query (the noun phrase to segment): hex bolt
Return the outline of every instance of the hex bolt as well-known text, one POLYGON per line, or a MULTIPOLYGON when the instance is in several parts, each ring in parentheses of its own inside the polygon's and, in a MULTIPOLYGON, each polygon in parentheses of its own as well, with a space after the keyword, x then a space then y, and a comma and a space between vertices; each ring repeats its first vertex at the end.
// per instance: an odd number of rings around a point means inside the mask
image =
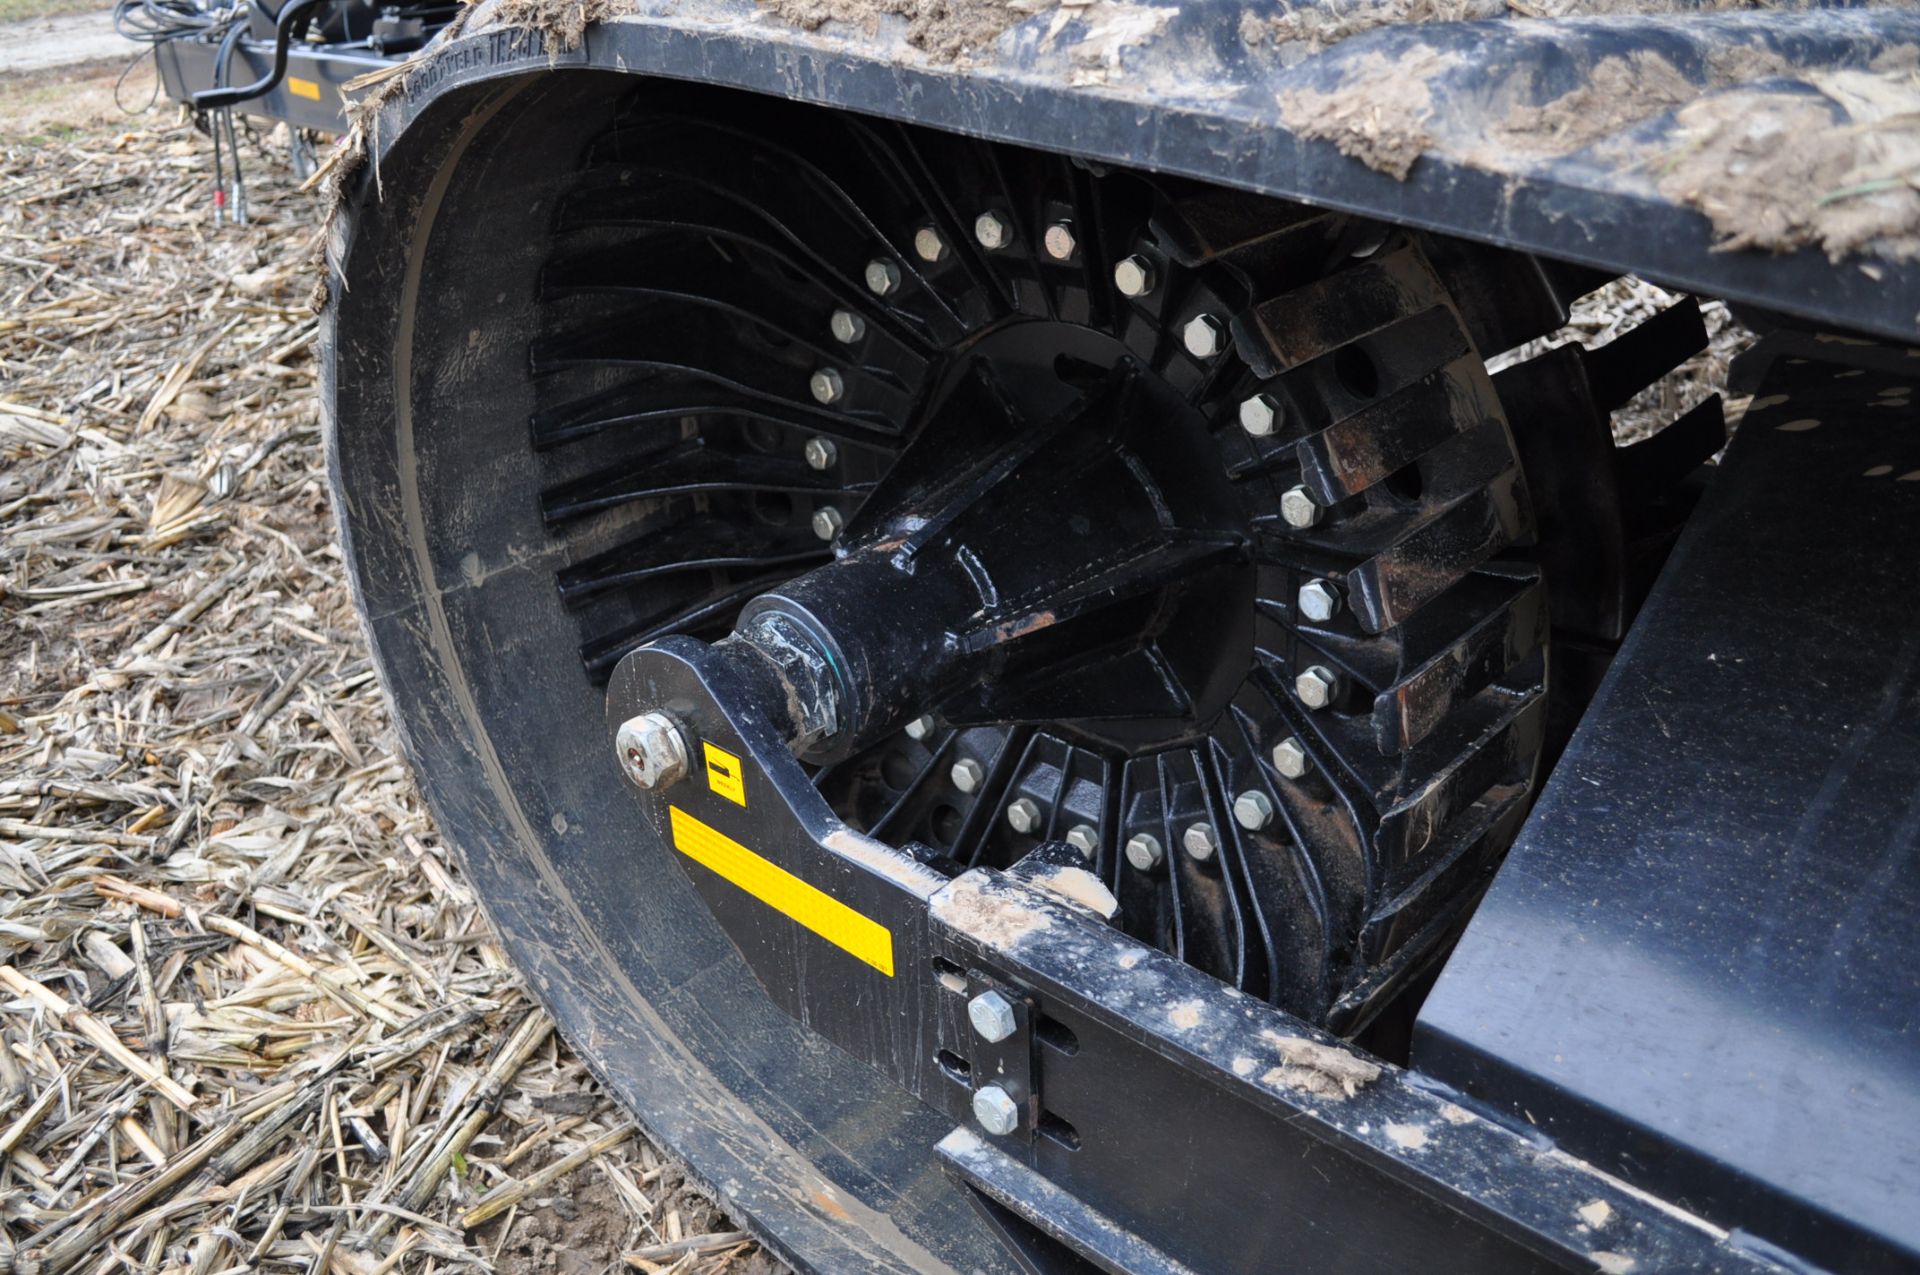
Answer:
POLYGON ((1278 401, 1270 394, 1260 393, 1246 399, 1239 405, 1238 418, 1242 429, 1251 437, 1267 437, 1275 432, 1281 413, 1278 401))
POLYGON ((1197 861, 1205 861, 1211 859, 1219 849, 1219 842, 1213 826, 1206 822, 1196 822, 1185 829, 1182 835, 1182 845, 1190 857, 1197 861))
POLYGON ((1041 825, 1041 811, 1035 802, 1026 798, 1020 798, 1009 804, 1005 812, 1008 823, 1015 831, 1025 834, 1034 833, 1041 825))
POLYGON ((1323 578, 1316 578, 1309 581, 1300 588, 1297 598, 1298 610, 1307 620, 1317 623, 1324 623, 1331 620, 1341 609, 1342 599, 1338 588, 1330 581, 1323 578))
POLYGON ((809 381, 809 388, 815 400, 824 405, 828 405, 838 401, 844 396, 845 388, 844 381, 838 370, 831 368, 821 368, 812 374, 809 381))
POLYGON ((975 234, 979 243, 989 250, 997 250, 1006 247, 1012 241, 1012 228, 1006 218, 996 211, 989 210, 980 214, 975 221, 975 234))
POLYGON ((1153 290, 1156 280, 1152 263, 1143 256, 1136 254, 1125 258, 1114 266, 1113 276, 1116 287, 1123 295, 1133 298, 1145 297, 1153 290))
POLYGON ((1297 696, 1303 705, 1312 710, 1326 709, 1332 702, 1339 688, 1338 676, 1325 666, 1315 665, 1308 668, 1297 676, 1295 686, 1297 696))
POLYGON ((831 440, 824 437, 816 436, 807 441, 804 448, 804 456, 809 468, 816 470, 825 470, 831 467, 838 459, 837 445, 831 440))
POLYGON ((1067 261, 1074 255, 1077 245, 1071 222, 1067 220, 1062 220, 1049 225, 1044 236, 1044 247, 1050 257, 1058 261, 1067 261))
POLYGON ((963 793, 971 794, 977 790, 985 778, 984 769, 978 761, 970 758, 962 758, 954 763, 950 772, 950 777, 956 788, 963 793))
POLYGON ((1015 1132, 1019 1126, 1019 1108, 1003 1088, 989 1084, 975 1092, 972 1103, 975 1118, 985 1131, 996 1136, 1004 1136, 1015 1132))
POLYGON ((943 259, 947 254, 947 245, 934 227, 924 227, 916 231, 913 241, 915 252, 923 260, 929 263, 934 263, 943 259))
POLYGON ((1263 829, 1271 823, 1275 813, 1273 802, 1265 792, 1257 790, 1250 790, 1240 793, 1235 799, 1232 809, 1236 822, 1245 829, 1256 831, 1263 829))
POLYGON ((899 268, 894 262, 883 258, 877 258, 870 261, 865 267, 864 276, 866 284, 870 291, 879 296, 887 296, 900 288, 902 277, 899 268))
POLYGON ((1099 836, 1096 828, 1086 824, 1077 824, 1067 831, 1064 840, 1090 862, 1096 857, 1099 847, 1099 836))
POLYGON ((825 541, 831 541, 840 533, 844 526, 844 517, 835 506, 823 506, 814 512, 811 519, 811 527, 817 537, 825 541))
POLYGON ((935 723, 932 715, 923 715, 913 719, 906 724, 904 729, 907 736, 915 741, 923 741, 931 735, 935 727, 935 723))
POLYGON ((1285 778, 1297 780, 1305 777, 1309 769, 1309 758, 1303 745, 1297 737, 1290 736, 1273 745, 1270 756, 1275 770, 1285 778))
POLYGON ((1203 313, 1190 320, 1183 329, 1183 342, 1188 352, 1197 359, 1208 359, 1218 356, 1226 347, 1226 330, 1215 316, 1203 313))
POLYGON ((647 712, 625 720, 616 732, 616 748, 624 771, 635 785, 646 791, 656 791, 671 786, 687 773, 687 749, 685 740, 677 724, 661 712, 647 712))
POLYGON ((1305 487, 1296 485, 1283 493, 1280 504, 1283 520, 1291 527, 1298 529, 1308 529, 1318 524, 1324 512, 1305 487))
POLYGON ((988 990, 971 998, 967 1007, 969 1020, 975 1032, 988 1043, 999 1043, 1013 1035, 1018 1027, 1013 1005, 1006 997, 996 990, 988 990))
POLYGON ((1141 872, 1151 871, 1164 860, 1164 850, 1157 838, 1148 833, 1140 833, 1130 838, 1126 843, 1124 852, 1128 863, 1141 872))
POLYGON ((830 318, 830 330, 835 339, 844 344, 852 344, 862 339, 866 332, 866 322, 863 317, 846 310, 841 309, 833 312, 830 318))

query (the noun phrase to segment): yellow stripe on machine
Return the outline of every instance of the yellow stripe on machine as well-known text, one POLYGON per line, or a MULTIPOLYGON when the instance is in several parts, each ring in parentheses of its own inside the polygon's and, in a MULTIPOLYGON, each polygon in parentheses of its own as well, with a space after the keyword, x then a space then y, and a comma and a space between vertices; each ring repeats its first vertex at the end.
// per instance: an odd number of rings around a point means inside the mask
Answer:
POLYGON ((891 977, 895 974, 891 931, 677 807, 669 807, 673 842, 678 851, 816 934, 891 977))
POLYGON ((321 98, 320 85, 314 81, 293 76, 288 76, 286 81, 289 92, 295 96, 318 102, 321 98))

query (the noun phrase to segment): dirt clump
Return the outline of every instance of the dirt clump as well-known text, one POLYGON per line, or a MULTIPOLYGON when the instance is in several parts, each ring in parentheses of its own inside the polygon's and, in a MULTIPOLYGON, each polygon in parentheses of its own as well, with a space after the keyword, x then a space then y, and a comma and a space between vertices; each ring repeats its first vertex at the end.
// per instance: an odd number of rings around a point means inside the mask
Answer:
POLYGON ((1036 9, 999 0, 757 0, 763 10, 805 31, 816 31, 830 21, 854 25, 871 36, 877 33, 883 17, 894 16, 905 20, 907 43, 940 61, 952 61, 973 50, 984 48, 1036 9))
POLYGON ((1806 7, 1798 0, 1522 0, 1373 0, 1357 4, 1309 3, 1290 5, 1279 16, 1263 19, 1248 15, 1242 19, 1240 34, 1249 47, 1273 47, 1286 55, 1304 56, 1359 35, 1385 27, 1415 24, 1522 18, 1559 18, 1605 16, 1653 16, 1670 14, 1806 7))
POLYGON ((579 47, 589 26, 629 13, 633 7, 627 0, 503 0, 494 14, 497 24, 537 31, 544 37, 548 50, 556 52, 569 52, 579 47))
POLYGON ((1286 126, 1303 139, 1331 141, 1342 153, 1403 181, 1418 158, 1434 144, 1428 127, 1433 107, 1428 81, 1459 63, 1456 54, 1420 47, 1393 58, 1373 51, 1356 60, 1335 90, 1293 89, 1276 96, 1286 126))
POLYGON ((1495 132, 1504 147, 1556 155, 1571 153, 1643 120, 1652 118, 1696 98, 1701 90, 1658 53, 1641 49, 1626 57, 1606 57, 1596 64, 1587 82, 1539 106, 1515 105, 1495 132))

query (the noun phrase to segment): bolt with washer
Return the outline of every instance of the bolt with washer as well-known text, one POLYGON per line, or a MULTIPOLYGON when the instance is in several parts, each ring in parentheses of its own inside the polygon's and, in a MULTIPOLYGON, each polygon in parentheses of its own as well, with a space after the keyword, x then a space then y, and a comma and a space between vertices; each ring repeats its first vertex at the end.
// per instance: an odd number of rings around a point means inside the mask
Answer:
POLYGON ((962 758, 954 763, 950 771, 950 777, 955 787, 963 793, 970 794, 977 790, 985 778, 984 768, 978 761, 971 758, 962 758))
POLYGON ((864 277, 867 288, 876 295, 886 296, 898 290, 901 284, 902 276, 897 264, 884 258, 875 258, 865 266, 864 277))
POLYGON ((1068 830, 1064 838, 1065 842, 1075 849, 1086 859, 1090 861, 1094 859, 1099 849, 1099 837, 1096 828, 1086 824, 1077 824, 1068 830))
POLYGON ((1219 849, 1219 842, 1213 826, 1206 822, 1196 822, 1185 829, 1182 836, 1182 845, 1190 857, 1197 861, 1206 861, 1211 859, 1219 849))
POLYGON ((1157 838, 1148 833, 1140 833, 1130 838, 1126 844, 1124 852, 1128 863, 1141 872, 1150 871, 1157 867, 1164 859, 1164 850, 1157 838))
POLYGON ((1297 737, 1290 736, 1275 744, 1271 750, 1271 759, 1276 771, 1284 777, 1295 780, 1305 777, 1309 769, 1309 759, 1304 746, 1297 737))
POLYGON ((1032 834, 1041 826, 1041 811, 1035 802, 1027 798, 1019 798, 1008 805, 1005 813, 1008 822, 1015 831, 1025 834, 1032 834))
POLYGON ((987 250, 999 250, 1009 245, 1012 239, 1012 227, 1006 218, 996 211, 990 210, 979 215, 975 223, 975 232, 978 242, 987 250))
POLYGON ((1062 220, 1049 225, 1044 236, 1044 247, 1050 257, 1057 261, 1066 261, 1072 258, 1077 248, 1077 244, 1070 221, 1062 220))
POLYGON ((913 241, 916 254, 925 262, 934 263, 943 259, 947 254, 947 247, 937 230, 932 227, 924 227, 915 232, 913 241))
POLYGON ((810 376, 809 385, 812 396, 822 405, 830 405, 840 400, 844 395, 845 389, 844 380, 839 372, 832 368, 824 368, 816 371, 810 376))
POLYGON ((1238 411, 1239 422, 1244 432, 1253 437, 1267 437, 1275 432, 1280 416, 1280 405, 1272 394, 1260 393, 1245 399, 1240 405, 1238 411))
POLYGON ((1314 710, 1325 709, 1332 703, 1339 689, 1339 676, 1325 666, 1315 665, 1308 668, 1297 676, 1295 686, 1297 696, 1303 705, 1314 710))
POLYGON ((1264 792, 1257 790, 1249 790, 1241 793, 1235 798, 1232 809, 1235 820, 1242 827, 1252 831, 1258 831, 1268 826, 1274 817, 1274 806, 1270 797, 1264 792))
POLYGON ((663 713, 655 711, 638 715, 623 722, 616 732, 616 749, 624 770, 630 780, 642 790, 657 791, 670 786, 686 775, 688 753, 684 737, 676 723, 663 713))
POLYGON ((1297 600, 1298 608, 1303 617, 1315 623, 1324 623, 1331 620, 1341 610, 1342 600, 1339 590, 1332 582, 1323 578, 1315 578, 1303 585, 1298 592, 1297 600))
POLYGON ((846 310, 835 310, 830 317, 830 330, 835 339, 844 344, 852 344, 862 339, 866 331, 866 322, 862 317, 846 310))
POLYGON ((987 990, 971 998, 968 1004, 968 1018, 976 1033, 988 1043, 999 1043, 1013 1035, 1018 1026, 1013 1004, 997 990, 987 990))
POLYGON ((1017 1131, 1020 1122, 1018 1106, 1004 1089, 995 1085, 988 1085, 975 1092, 972 1103, 975 1118, 985 1131, 996 1136, 1004 1136, 1017 1131))
POLYGON ((1199 314, 1189 321, 1183 329, 1183 342, 1188 352, 1197 359, 1209 359, 1220 355, 1226 348, 1226 330, 1220 321, 1212 314, 1199 314))
POLYGON ((818 538, 825 541, 832 541, 844 528, 844 517, 835 506, 822 506, 812 514, 811 527, 818 538))
POLYGON ((807 441, 804 448, 804 457, 809 467, 815 470, 826 470, 834 464, 838 457, 837 446, 833 441, 824 437, 816 436, 807 441))
POLYGON ((1298 529, 1308 529, 1318 524, 1323 515, 1323 510, 1304 486, 1296 485, 1283 493, 1280 504, 1283 520, 1291 527, 1298 529))
POLYGON ((1116 287, 1122 294, 1131 298, 1141 298, 1152 292, 1156 282, 1155 272, 1151 262, 1143 256, 1136 254, 1125 258, 1114 266, 1113 276, 1116 287))

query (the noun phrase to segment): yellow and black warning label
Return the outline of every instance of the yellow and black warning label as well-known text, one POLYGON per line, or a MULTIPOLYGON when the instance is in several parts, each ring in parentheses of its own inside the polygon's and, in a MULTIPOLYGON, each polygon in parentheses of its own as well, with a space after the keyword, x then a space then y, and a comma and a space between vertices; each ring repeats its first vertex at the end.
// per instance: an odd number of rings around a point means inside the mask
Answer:
POLYGON ((893 944, 890 930, 677 807, 669 807, 674 848, 737 887, 891 978, 894 974, 893 944))
POLYGON ((703 741, 705 764, 709 787, 715 793, 743 807, 747 805, 741 759, 709 742, 703 741))

